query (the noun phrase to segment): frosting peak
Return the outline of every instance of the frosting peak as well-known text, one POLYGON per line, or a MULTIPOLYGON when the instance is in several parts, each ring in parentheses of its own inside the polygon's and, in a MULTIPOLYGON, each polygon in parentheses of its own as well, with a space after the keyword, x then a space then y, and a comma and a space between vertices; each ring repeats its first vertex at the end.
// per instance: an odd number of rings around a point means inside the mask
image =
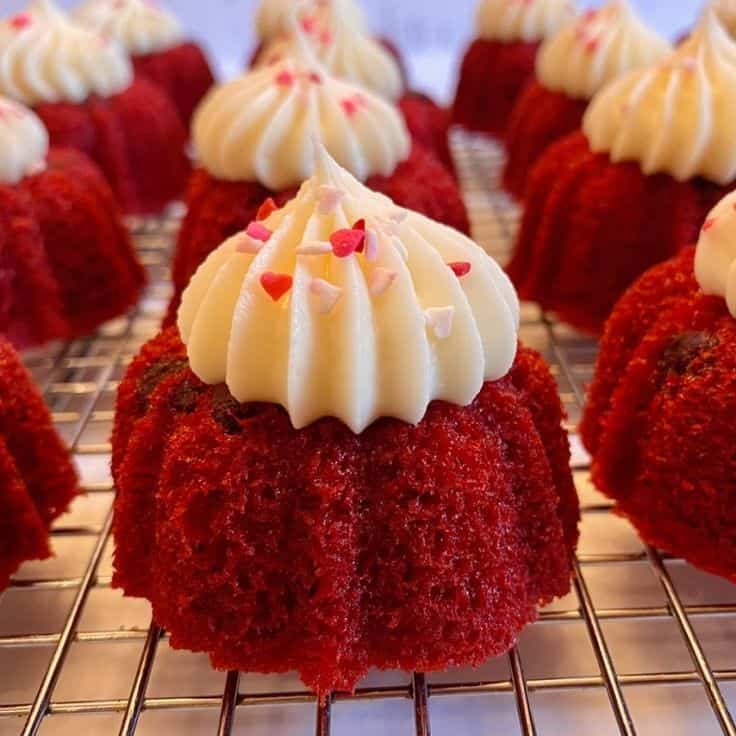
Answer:
MULTIPOLYGON (((284 32, 288 31, 289 25, 289 15, 295 5, 295 0, 261 0, 255 16, 256 33, 261 42, 268 43, 284 32)), ((357 31, 364 31, 366 23, 362 9, 354 0, 341 0, 344 13, 350 27, 357 31)), ((329 11, 331 0, 312 0, 312 12, 325 16, 329 11)))
POLYGON ((143 55, 167 50, 180 43, 183 37, 181 26, 175 16, 151 0, 88 0, 76 9, 74 16, 80 23, 118 41, 130 54, 143 55))
POLYGON ((732 316, 736 318, 736 193, 731 193, 721 200, 710 213, 702 229, 696 250, 695 263, 695 276, 704 293, 723 297, 732 316))
POLYGON ((107 97, 121 91, 130 85, 133 76, 131 64, 124 50, 117 44, 71 21, 49 0, 34 0, 27 12, 12 16, 0 23, 0 93, 31 106, 41 103, 67 102, 81 103, 94 94, 107 97))
POLYGON ((481 0, 477 13, 476 23, 478 34, 481 38, 505 42, 537 42, 552 35, 567 21, 574 16, 575 6, 571 0, 481 0))
POLYGON ((275 192, 299 185, 313 173, 313 139, 322 142, 339 163, 361 180, 375 174, 390 175, 399 163, 409 156, 410 138, 402 117, 396 108, 376 95, 330 76, 319 68, 288 59, 269 66, 258 68, 214 89, 205 99, 196 112, 193 124, 193 140, 199 163, 212 175, 222 179, 240 181, 257 181, 275 192))
POLYGON ((45 167, 49 144, 48 134, 40 119, 29 110, 0 96, 0 183, 15 184, 27 176, 37 173, 45 167))
POLYGON ((362 86, 390 100, 395 100, 403 93, 403 82, 398 64, 390 53, 380 44, 355 25, 350 3, 346 0, 331 0, 327 4, 304 3, 296 6, 289 17, 288 29, 266 46, 257 59, 257 65, 269 65, 289 56, 300 55, 305 44, 309 47, 312 55, 334 76, 362 86))
POLYGON ((413 212, 399 209, 390 199, 369 190, 341 168, 320 147, 314 177, 304 183, 295 199, 224 243, 200 267, 184 293, 177 320, 193 372, 208 384, 224 382, 239 402, 262 401, 283 405, 297 429, 323 417, 337 417, 358 434, 379 417, 394 417, 412 423, 420 422, 431 400, 440 399, 463 406, 472 402, 486 380, 495 380, 508 373, 516 353, 519 306, 512 285, 497 264, 477 245, 456 231, 413 212))
POLYGON ((681 181, 700 176, 722 185, 736 178, 736 137, 733 133, 733 122, 736 117, 736 46, 720 23, 715 12, 710 11, 695 32, 670 55, 656 65, 634 71, 606 86, 593 100, 585 116, 583 127, 593 151, 609 153, 613 162, 638 161, 646 174, 666 173, 681 181))
POLYGON ((607 83, 633 69, 651 64, 671 50, 670 45, 642 22, 626 0, 611 0, 598 10, 590 10, 564 26, 557 34, 544 42, 537 57, 536 74, 541 84, 551 90, 564 93, 573 98, 589 99, 607 83))

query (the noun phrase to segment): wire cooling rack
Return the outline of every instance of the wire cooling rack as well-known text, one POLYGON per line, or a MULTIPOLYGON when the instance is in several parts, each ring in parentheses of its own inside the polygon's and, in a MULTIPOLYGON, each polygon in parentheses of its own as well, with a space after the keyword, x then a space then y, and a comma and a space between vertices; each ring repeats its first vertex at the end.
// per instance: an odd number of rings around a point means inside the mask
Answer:
MULTIPOLYGON (((256 736, 398 734, 529 735, 736 734, 736 587, 642 545, 627 523, 610 513, 610 505, 589 486, 585 456, 575 432, 597 345, 525 305, 521 339, 544 353, 556 376, 569 417, 575 477, 583 506, 582 532, 571 594, 543 611, 539 621, 526 629, 514 651, 479 668, 439 673, 371 673, 352 697, 339 694, 320 707, 296 677, 213 672, 204 656, 171 650, 165 632, 152 623, 147 603, 123 598, 111 588, 110 510, 113 492, 108 466, 115 389, 132 355, 155 331, 169 295, 168 264, 177 217, 132 223, 139 250, 149 272, 151 285, 137 310, 88 338, 26 355, 26 362, 43 390, 59 431, 72 449, 86 493, 52 529, 56 558, 24 565, 0 599, 0 736, 40 734, 54 736, 237 734, 256 736)), ((505 260, 519 217, 513 205, 496 187, 503 154, 487 141, 458 134, 453 142, 477 238, 498 260, 505 260)))

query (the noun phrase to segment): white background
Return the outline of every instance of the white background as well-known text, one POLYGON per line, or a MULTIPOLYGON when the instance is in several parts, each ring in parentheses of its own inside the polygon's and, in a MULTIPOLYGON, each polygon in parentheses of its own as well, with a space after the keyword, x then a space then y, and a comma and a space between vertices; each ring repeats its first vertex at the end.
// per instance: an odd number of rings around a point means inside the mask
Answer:
MULTIPOLYGON (((455 69, 464 44, 472 34, 473 16, 477 0, 361 0, 369 13, 374 29, 395 39, 405 52, 410 52, 412 75, 416 86, 442 97, 447 97, 454 82, 455 69)), ((252 19, 256 0, 161 0, 181 18, 190 34, 206 43, 221 73, 228 76, 235 73, 246 54, 253 46, 252 19)), ((674 37, 691 25, 702 4, 699 0, 630 0, 650 23, 669 37, 674 37)), ((27 6, 27 0, 0 0, 3 15, 21 10, 27 6)), ((600 5, 602 1, 578 0, 579 5, 586 7, 600 5)), ((77 0, 58 0, 62 6, 71 7, 77 0)))

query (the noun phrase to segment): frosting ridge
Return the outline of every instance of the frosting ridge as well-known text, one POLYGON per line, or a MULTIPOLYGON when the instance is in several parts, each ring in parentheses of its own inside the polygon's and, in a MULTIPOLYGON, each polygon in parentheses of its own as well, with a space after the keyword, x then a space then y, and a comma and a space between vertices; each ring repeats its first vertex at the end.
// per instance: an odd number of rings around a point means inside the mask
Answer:
POLYGON ((432 400, 440 399, 464 406, 472 402, 486 380, 495 380, 507 374, 516 354, 519 306, 513 287, 499 266, 476 244, 456 231, 413 212, 400 209, 388 197, 370 191, 334 162, 320 145, 314 176, 303 184, 295 199, 224 243, 200 267, 184 293, 177 320, 193 372, 206 383, 225 383, 239 402, 262 401, 280 404, 286 409, 297 429, 323 417, 337 417, 358 434, 379 417, 393 417, 417 424, 432 400))
POLYGON ((0 183, 15 184, 27 176, 37 173, 45 168, 49 145, 48 134, 40 119, 28 109, 0 96, 0 183))
POLYGON ((50 0, 34 0, 27 12, 12 16, 0 23, 0 93, 30 106, 45 102, 49 103, 62 102, 81 103, 93 94, 108 97, 128 87, 134 77, 128 55, 116 42, 109 40, 73 22, 50 0))
POLYGON ((599 9, 588 11, 566 25, 556 34, 543 43, 537 58, 536 75, 541 84, 551 90, 564 93, 573 98, 589 99, 607 83, 633 69, 651 64, 671 50, 670 45, 656 33, 647 27, 637 15, 627 0, 611 0, 599 9))
POLYGON ((505 42, 533 42, 540 41, 552 35, 568 20, 575 15, 575 7, 571 0, 481 0, 476 13, 476 26, 478 34, 481 38, 505 42))
POLYGON ((583 128, 593 151, 608 153, 614 162, 638 161, 645 174, 666 173, 681 181, 700 176, 722 185, 736 178, 736 138, 733 134, 733 121, 736 117, 736 45, 724 29, 714 11, 710 11, 692 35, 670 55, 655 65, 633 71, 608 85, 595 96, 585 116, 583 128))

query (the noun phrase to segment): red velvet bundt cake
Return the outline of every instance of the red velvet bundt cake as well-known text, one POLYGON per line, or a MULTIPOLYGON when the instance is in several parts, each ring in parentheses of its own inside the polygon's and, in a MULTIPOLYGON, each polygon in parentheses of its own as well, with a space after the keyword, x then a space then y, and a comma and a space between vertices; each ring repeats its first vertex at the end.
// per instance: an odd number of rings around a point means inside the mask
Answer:
POLYGON ((598 10, 591 10, 566 24, 560 31, 542 44, 536 62, 536 80, 529 84, 516 102, 510 119, 506 136, 507 160, 503 178, 505 188, 519 199, 523 198, 527 177, 533 165, 550 145, 579 128, 589 101, 605 84, 631 70, 651 63, 668 53, 669 44, 644 25, 626 0, 611 0, 598 10))
POLYGON ((19 347, 40 344, 52 339, 73 337, 88 333, 102 323, 126 311, 137 299, 145 278, 111 192, 98 169, 82 154, 72 149, 48 148, 48 136, 39 119, 28 110, 0 97, 0 331, 19 347))
POLYGON ((468 129, 501 137, 505 135, 514 104, 526 85, 533 80, 536 55, 541 41, 555 33, 566 21, 573 17, 575 9, 571 0, 480 0, 476 21, 478 36, 470 45, 462 61, 452 116, 454 122, 468 129))
POLYGON ((0 23, 0 93, 33 108, 48 129, 52 145, 78 149, 93 159, 104 173, 123 209, 130 213, 156 212, 183 193, 189 171, 185 150, 187 135, 172 101, 157 87, 145 79, 134 80, 130 59, 118 43, 72 22, 49 0, 33 0, 28 12, 13 16, 0 23))
POLYGON ((732 193, 717 206, 704 225, 697 251, 689 247, 673 259, 649 270, 621 299, 608 322, 582 428, 583 438, 593 457, 593 482, 616 502, 618 510, 632 521, 646 541, 736 582, 736 457, 733 452, 733 419, 736 407, 736 200, 732 193))
POLYGON ((321 151, 314 176, 283 209, 272 212, 252 234, 239 233, 216 250, 195 275, 183 298, 177 325, 151 341, 133 362, 120 388, 113 441, 113 473, 116 481, 114 586, 151 600, 155 619, 170 632, 172 646, 208 652, 215 667, 270 672, 297 670, 309 687, 324 695, 332 689, 351 690, 370 667, 431 670, 482 661, 511 647, 522 627, 535 618, 538 605, 567 591, 579 515, 555 382, 538 355, 517 345, 518 303, 506 277, 484 251, 456 231, 404 210, 362 186, 321 151))
POLYGON ((48 529, 51 522, 65 511, 77 491, 77 480, 67 452, 53 428, 48 411, 30 377, 7 341, 0 337, 0 591, 6 587, 10 577, 23 561, 34 559, 42 559, 49 556, 48 529))
POLYGON ((213 84, 214 79, 208 60, 200 46, 184 38, 182 29, 177 19, 163 8, 148 0, 85 0, 75 13, 75 17, 79 22, 116 40, 129 52, 136 76, 147 79, 163 89, 174 103, 186 128, 188 128, 195 107, 213 84))
POLYGON ((311 173, 313 139, 323 140, 329 151, 350 171, 402 205, 468 233, 470 224, 458 184, 431 152, 412 142, 398 109, 368 91, 336 79, 301 62, 287 59, 272 66, 256 69, 212 91, 197 112, 193 128, 193 141, 199 166, 192 179, 187 196, 188 211, 180 233, 173 264, 174 295, 170 317, 174 316, 181 292, 201 262, 221 241, 256 221, 260 205, 270 196, 282 205, 311 173))
POLYGON ((587 111, 582 132, 574 133, 548 149, 533 169, 526 189, 525 210, 509 272, 522 298, 535 301, 579 329, 599 332, 617 299, 641 273, 693 242, 710 208, 733 187, 736 174, 736 136, 732 135, 732 123, 736 114, 736 46, 711 13, 695 33, 666 60, 644 70, 636 70, 607 86, 596 96, 587 111))

